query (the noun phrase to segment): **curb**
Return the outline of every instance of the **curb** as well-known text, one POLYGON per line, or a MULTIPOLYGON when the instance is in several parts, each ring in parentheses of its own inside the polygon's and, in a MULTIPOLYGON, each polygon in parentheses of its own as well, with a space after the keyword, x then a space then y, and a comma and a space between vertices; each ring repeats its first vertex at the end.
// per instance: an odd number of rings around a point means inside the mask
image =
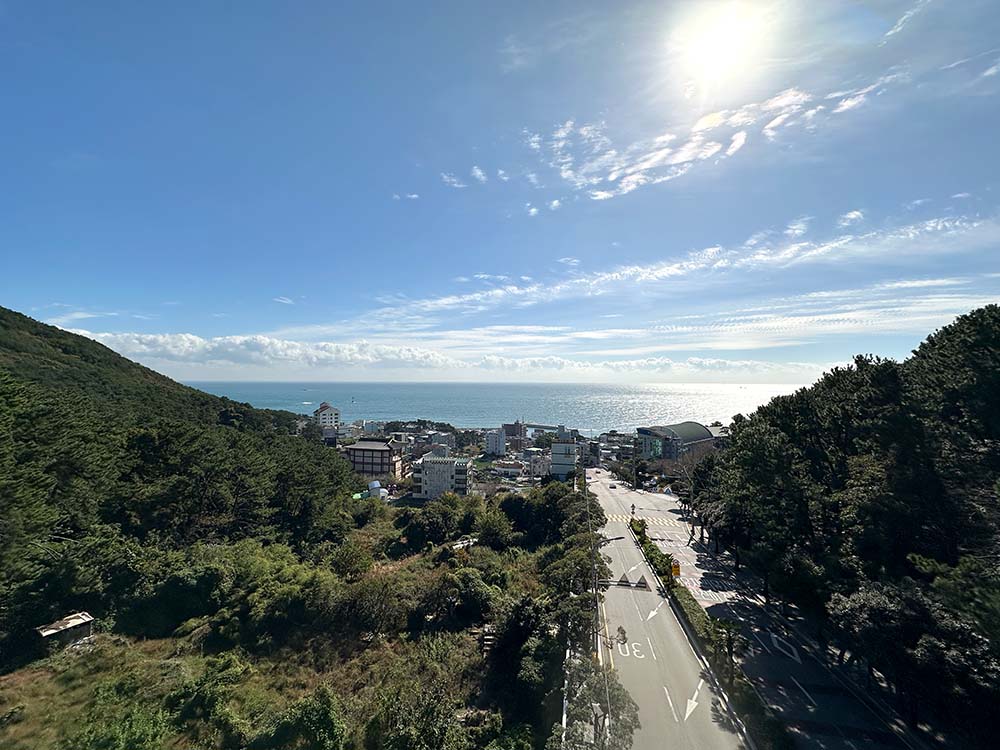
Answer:
POLYGON ((642 557, 653 576, 663 596, 668 602, 675 618, 680 625, 692 649, 701 664, 711 677, 712 685, 718 693, 728 715, 738 729, 740 735, 751 750, 757 750, 757 746, 740 718, 733 709, 728 696, 718 681, 715 672, 703 652, 695 634, 693 633, 685 615, 650 563, 631 526, 629 521, 627 525, 631 537, 639 550, 642 557))

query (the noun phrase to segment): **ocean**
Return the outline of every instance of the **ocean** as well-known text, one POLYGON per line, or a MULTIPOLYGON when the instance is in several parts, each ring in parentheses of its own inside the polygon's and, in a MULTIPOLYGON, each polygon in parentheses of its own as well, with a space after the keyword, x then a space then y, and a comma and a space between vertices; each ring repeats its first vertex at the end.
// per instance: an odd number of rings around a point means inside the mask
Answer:
POLYGON ((747 414, 776 395, 791 393, 801 386, 785 384, 596 384, 400 383, 230 382, 189 382, 188 385, 258 407, 310 414, 324 400, 341 410, 342 420, 349 422, 359 419, 385 420, 425 418, 462 427, 495 427, 517 419, 540 424, 563 424, 589 436, 613 429, 624 431, 640 426, 692 420, 707 424, 718 419, 726 424, 737 413, 747 414))

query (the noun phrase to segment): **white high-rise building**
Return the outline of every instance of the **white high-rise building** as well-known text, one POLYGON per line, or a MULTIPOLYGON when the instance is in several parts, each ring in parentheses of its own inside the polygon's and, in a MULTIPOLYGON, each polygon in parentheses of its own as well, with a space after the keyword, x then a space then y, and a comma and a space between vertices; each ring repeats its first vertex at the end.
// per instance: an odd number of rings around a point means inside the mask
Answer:
POLYGON ((578 451, 575 441, 571 440, 556 440, 552 442, 551 453, 551 458, 550 475, 564 481, 569 474, 575 471, 577 467, 578 451))
POLYGON ((341 425, 340 418, 340 410, 323 401, 319 408, 314 411, 314 418, 317 424, 322 428, 329 427, 339 431, 341 425))
POLYGON ((489 431, 486 436, 486 452, 491 455, 502 456, 506 454, 507 443, 505 432, 501 427, 500 429, 489 431))
POLYGON ((472 459, 466 458, 426 455, 413 463, 412 469, 413 489, 413 496, 418 499, 434 499, 447 492, 453 492, 459 495, 466 495, 469 489, 472 459))

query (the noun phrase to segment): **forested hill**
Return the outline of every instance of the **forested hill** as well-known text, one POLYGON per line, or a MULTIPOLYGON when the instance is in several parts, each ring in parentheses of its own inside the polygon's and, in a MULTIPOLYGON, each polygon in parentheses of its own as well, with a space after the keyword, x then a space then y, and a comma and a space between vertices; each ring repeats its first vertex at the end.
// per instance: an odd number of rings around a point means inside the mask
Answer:
POLYGON ((295 418, 291 413, 254 409, 250 405, 215 396, 181 384, 163 375, 121 356, 96 341, 40 322, 4 307, 0 307, 0 372, 45 389, 55 390, 66 396, 77 395, 90 400, 92 406, 105 416, 134 423, 160 419, 170 419, 212 424, 221 423, 245 429, 291 431, 295 418))
POLYGON ((762 576, 766 593, 798 608, 849 657, 886 676, 907 718, 934 719, 963 737, 963 746, 996 747, 992 713, 1000 703, 1000 352, 1000 307, 992 305, 973 311, 928 337, 903 363, 861 355, 850 366, 833 369, 812 386, 775 399, 748 416, 734 419, 730 448, 705 458, 695 470, 693 506, 711 537, 762 576))

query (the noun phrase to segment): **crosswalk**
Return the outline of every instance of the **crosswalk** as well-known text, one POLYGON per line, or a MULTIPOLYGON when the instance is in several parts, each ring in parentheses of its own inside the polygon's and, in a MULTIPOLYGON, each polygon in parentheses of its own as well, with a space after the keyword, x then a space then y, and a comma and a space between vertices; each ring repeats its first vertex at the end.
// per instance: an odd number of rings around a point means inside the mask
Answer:
MULTIPOLYGON (((684 522, 669 518, 636 516, 637 519, 645 520, 649 526, 659 526, 682 527, 687 526, 684 522)), ((627 523, 634 517, 624 514, 608 514, 607 517, 610 522, 623 523, 627 523)))

